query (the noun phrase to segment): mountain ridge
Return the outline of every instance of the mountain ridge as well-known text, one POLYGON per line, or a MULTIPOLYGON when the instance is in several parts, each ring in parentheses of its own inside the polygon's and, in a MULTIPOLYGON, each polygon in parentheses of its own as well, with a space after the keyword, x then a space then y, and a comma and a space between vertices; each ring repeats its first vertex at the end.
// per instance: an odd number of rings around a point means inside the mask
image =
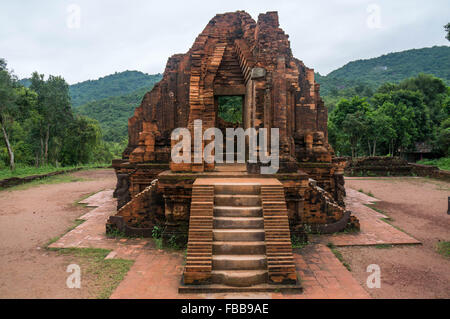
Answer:
POLYGON ((321 84, 321 95, 328 96, 333 89, 340 90, 363 83, 371 86, 375 89, 382 84, 386 82, 398 83, 407 78, 413 77, 421 73, 431 74, 442 79, 450 86, 450 46, 435 46, 418 49, 413 49, 389 53, 374 58, 351 61, 326 75, 326 76, 316 73, 316 81, 321 84))

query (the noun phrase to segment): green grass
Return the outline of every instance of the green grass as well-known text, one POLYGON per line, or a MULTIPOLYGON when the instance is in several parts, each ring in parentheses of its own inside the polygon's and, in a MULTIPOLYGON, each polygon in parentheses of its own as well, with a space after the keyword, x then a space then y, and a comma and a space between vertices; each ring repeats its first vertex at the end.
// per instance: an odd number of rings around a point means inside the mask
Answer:
MULTIPOLYGON (((386 223, 400 231, 414 238, 414 236, 413 236, 404 230, 397 226, 392 223, 394 220, 394 219, 387 215, 384 211, 380 209, 375 206, 373 206, 377 204, 366 204, 364 205, 376 211, 381 214, 385 215, 388 218, 383 218, 379 219, 386 223)), ((382 247, 378 247, 376 248, 380 248, 382 247)), ((382 248, 386 248, 388 247, 384 247, 382 248)), ((388 246, 390 246, 389 244, 388 246)))
POLYGON ((380 249, 389 249, 394 247, 394 245, 386 244, 378 244, 374 246, 375 248, 380 249))
POLYGON ((351 267, 344 259, 341 253, 336 247, 334 244, 330 243, 327 244, 327 245, 336 257, 343 265, 348 271, 352 271, 351 268, 351 267))
POLYGON ((153 240, 157 249, 163 249, 162 238, 153 238, 153 240))
POLYGON ((25 177, 29 176, 47 174, 53 172, 60 171, 64 171, 79 167, 86 168, 94 168, 102 166, 106 167, 110 165, 109 163, 107 164, 89 164, 77 166, 73 166, 59 167, 51 165, 42 166, 40 167, 30 166, 19 164, 16 165, 16 170, 12 171, 8 168, 4 168, 0 169, 0 180, 9 178, 14 177, 25 177))
POLYGON ((367 195, 371 197, 374 197, 373 193, 371 191, 367 192, 366 192, 362 189, 360 189, 357 191, 367 195))
POLYGON ((44 248, 52 250, 52 248, 47 247, 49 246, 57 241, 66 234, 80 225, 84 222, 86 221, 81 219, 77 219, 74 221, 74 225, 73 225, 67 229, 64 233, 58 236, 51 238, 44 246, 44 248))
POLYGON ((308 245, 309 244, 308 240, 307 242, 301 240, 298 236, 294 235, 292 235, 291 238, 292 248, 295 249, 302 249, 308 245))
POLYGON ((380 209, 375 206, 377 204, 364 204, 364 206, 365 206, 373 210, 374 210, 379 213, 388 217, 388 219, 392 221, 393 219, 387 215, 384 211, 380 209))
POLYGON ((74 201, 73 205, 75 206, 79 206, 86 207, 87 205, 88 204, 80 203, 81 202, 86 199, 100 192, 104 191, 104 189, 101 189, 101 190, 93 192, 87 193, 89 194, 84 195, 78 199, 74 201))
POLYGON ((413 238, 415 237, 413 236, 401 228, 397 226, 392 223, 393 219, 389 217, 389 219, 383 218, 381 218, 382 221, 388 224, 398 230, 404 233, 413 238))
POLYGON ((447 258, 450 258, 450 242, 446 241, 440 241, 442 242, 438 242, 436 246, 436 251, 440 254, 447 258))
MULTIPOLYGON (((72 261, 79 265, 82 271, 82 276, 81 278, 83 286, 83 277, 89 277, 93 282, 92 286, 95 287, 96 298, 101 299, 108 299, 112 293, 123 279, 135 261, 122 259, 110 259, 104 260, 111 250, 94 248, 49 248, 50 245, 58 240, 63 236, 84 222, 84 220, 76 219, 73 225, 67 229, 64 233, 59 236, 50 239, 44 246, 45 249, 49 251, 55 252, 59 255, 67 256, 75 261, 72 261)), ((74 204, 75 205, 84 199, 94 194, 95 193, 90 193, 77 200, 74 204)))
POLYGON ((58 253, 56 254, 67 256, 70 258, 74 259, 74 263, 78 264, 82 271, 81 283, 83 286, 83 277, 87 277, 92 278, 94 287, 97 289, 95 298, 102 299, 108 299, 113 292, 123 279, 133 264, 134 260, 116 259, 104 259, 109 254, 110 250, 93 248, 64 248, 62 249, 52 249, 58 253))
POLYGON ((90 180, 86 178, 76 177, 69 174, 61 174, 63 175, 58 175, 44 178, 36 180, 23 184, 17 185, 12 187, 1 189, 0 190, 1 191, 5 191, 24 190, 33 187, 46 184, 51 184, 66 183, 83 181, 87 181, 90 180))
POLYGON ((444 158, 429 160, 427 159, 416 162, 419 164, 426 165, 430 165, 437 166, 439 169, 444 170, 450 171, 450 157, 444 157, 444 158))

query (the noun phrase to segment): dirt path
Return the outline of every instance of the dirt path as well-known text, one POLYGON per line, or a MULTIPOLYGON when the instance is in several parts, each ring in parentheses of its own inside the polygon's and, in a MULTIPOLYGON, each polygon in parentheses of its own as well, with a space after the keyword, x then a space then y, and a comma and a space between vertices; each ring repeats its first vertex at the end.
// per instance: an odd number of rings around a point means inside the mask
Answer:
POLYGON ((49 240, 62 234, 70 227, 74 225, 74 220, 90 209, 75 204, 77 200, 88 195, 104 189, 110 189, 114 187, 116 182, 113 170, 107 169, 76 172, 70 175, 84 180, 75 182, 41 185, 22 190, 5 190, 0 192, 0 298, 85 298, 92 297, 89 287, 89 279, 84 280, 81 289, 67 289, 66 284, 67 274, 66 269, 71 262, 73 258, 69 256, 61 256, 56 253, 48 251, 42 248, 49 240))
POLYGON ((422 242, 422 246, 408 246, 388 248, 382 247, 353 247, 339 248, 344 258, 351 266, 353 275, 373 297, 380 298, 450 298, 450 261, 437 253, 435 249, 438 241, 450 241, 450 215, 447 215, 447 199, 450 194, 450 183, 430 179, 418 178, 351 178, 346 180, 346 186, 356 190, 362 190, 381 200, 374 206, 393 219, 391 223, 422 242), (381 289, 368 289, 365 283, 368 275, 366 269, 369 264, 378 264, 381 269, 381 289))

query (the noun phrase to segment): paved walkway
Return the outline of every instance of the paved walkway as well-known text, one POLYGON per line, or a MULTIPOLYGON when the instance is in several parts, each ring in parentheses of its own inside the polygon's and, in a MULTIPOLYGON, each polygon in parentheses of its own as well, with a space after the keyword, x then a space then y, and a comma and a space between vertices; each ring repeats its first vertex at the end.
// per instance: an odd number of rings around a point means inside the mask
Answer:
POLYGON ((121 239, 107 238, 105 232, 106 228, 105 224, 110 215, 115 214, 116 206, 116 201, 112 196, 114 190, 104 190, 78 203, 95 208, 77 219, 84 220, 84 222, 74 229, 63 236, 57 241, 49 246, 51 248, 100 248, 113 250, 106 258, 115 258, 134 259, 150 244, 151 240, 136 238, 125 238, 121 239))
POLYGON ((356 233, 341 233, 321 237, 321 242, 325 243, 330 242, 337 246, 365 246, 385 244, 398 245, 402 245, 421 244, 418 240, 392 226, 381 219, 389 220, 388 216, 382 214, 367 206, 368 205, 375 203, 379 200, 350 188, 346 188, 347 197, 346 198, 346 208, 351 211, 359 219, 361 228, 360 232, 356 233))
POLYGON ((183 253, 158 250, 150 239, 110 239, 105 236, 105 223, 109 216, 115 213, 115 201, 110 190, 100 192, 83 201, 87 206, 97 207, 80 218, 86 221, 50 246, 55 248, 80 247, 104 248, 112 250, 106 258, 119 258, 134 259, 135 263, 125 278, 110 298, 268 298, 370 298, 366 291, 360 286, 350 273, 324 244, 330 241, 337 246, 351 245, 396 244, 417 244, 418 241, 379 219, 387 217, 363 205, 375 201, 375 199, 347 188, 347 205, 361 221, 361 232, 356 234, 341 234, 328 236, 321 239, 322 243, 312 244, 302 249, 300 253, 295 253, 294 257, 298 273, 305 291, 300 294, 274 293, 242 293, 238 294, 228 293, 204 294, 178 294, 178 289, 181 279, 184 257, 183 253))
POLYGON ((298 273, 302 281, 304 292, 300 294, 285 293, 238 293, 178 294, 178 288, 180 284, 184 256, 180 253, 157 250, 148 250, 139 255, 130 271, 111 297, 123 299, 130 298, 143 298, 154 299, 158 298, 169 299, 225 298, 249 298, 253 299, 284 298, 300 299, 323 298, 370 298, 366 291, 362 288, 347 270, 326 246, 317 244, 308 246, 302 250, 301 254, 295 253, 294 257, 298 273))

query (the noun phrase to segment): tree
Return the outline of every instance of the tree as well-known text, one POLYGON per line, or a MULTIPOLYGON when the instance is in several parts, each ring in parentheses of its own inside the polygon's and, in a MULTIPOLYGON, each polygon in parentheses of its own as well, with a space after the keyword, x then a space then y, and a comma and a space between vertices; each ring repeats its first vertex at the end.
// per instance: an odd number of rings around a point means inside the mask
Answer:
POLYGON ((369 155, 376 156, 377 151, 377 147, 379 143, 388 143, 395 138, 396 134, 394 127, 395 127, 393 120, 390 117, 383 113, 381 109, 377 109, 379 110, 372 111, 368 113, 366 121, 367 125, 367 138, 369 155))
POLYGON ((6 59, 0 58, 0 71, 4 71, 7 70, 7 64, 5 60, 6 59))
POLYGON ((92 157, 94 150, 98 145, 101 138, 101 131, 97 121, 82 116, 78 116, 67 126, 61 152, 61 163, 64 165, 75 165, 81 163, 85 164, 90 162, 93 158, 92 157))
POLYGON ((416 77, 407 79, 401 82, 397 87, 406 90, 420 92, 423 96, 423 101, 428 108, 431 124, 438 127, 442 121, 446 119, 449 115, 445 108, 445 99, 448 97, 446 84, 440 79, 428 74, 421 73, 416 77))
POLYGON ((357 148, 360 141, 365 136, 367 128, 366 115, 370 109, 370 105, 365 98, 361 98, 355 95, 351 100, 343 99, 338 103, 330 115, 331 130, 330 131, 332 138, 336 141, 335 148, 338 153, 345 153, 349 145, 352 157, 356 156, 357 152, 357 148))
POLYGON ((352 114, 347 114, 345 118, 342 123, 342 129, 348 139, 350 143, 351 149, 351 154, 352 158, 357 156, 357 146, 361 139, 363 133, 367 129, 367 125, 365 119, 365 115, 362 111, 358 111, 352 114))
POLYGON ((396 155, 399 149, 406 149, 412 145, 413 138, 416 134, 416 128, 412 119, 413 117, 413 112, 411 108, 408 108, 404 103, 395 104, 391 102, 387 101, 381 105, 378 112, 381 114, 390 118, 393 124, 393 132, 389 132, 390 139, 388 145, 389 154, 396 155))
POLYGON ((14 107, 15 109, 16 92, 15 92, 13 79, 6 67, 6 63, 2 58, 0 61, 0 124, 4 141, 8 152, 9 160, 9 165, 11 170, 15 170, 14 152, 11 145, 9 136, 7 130, 13 119, 14 107))
POLYGON ((450 23, 448 23, 448 24, 444 26, 446 32, 447 32, 446 38, 449 42, 450 40, 450 23))
MULTIPOLYGON (((407 130, 408 134, 412 134, 410 138, 401 142, 401 145, 395 145, 404 149, 413 148, 415 142, 423 142, 431 140, 432 134, 432 130, 430 118, 430 112, 428 107, 424 102, 424 95, 419 91, 413 91, 404 89, 399 85, 394 87, 389 91, 385 93, 378 93, 374 95, 373 102, 375 109, 379 108, 386 103, 390 103, 402 109, 408 110, 405 114, 405 118, 410 122, 408 127, 412 130, 407 130)), ((388 115, 397 115, 396 113, 392 112, 388 115)))
POLYGON ((56 159, 59 149, 62 147, 61 140, 65 132, 66 126, 73 120, 73 116, 70 105, 69 87, 63 78, 59 76, 49 76, 48 80, 44 80, 44 75, 34 72, 31 79, 31 84, 30 88, 34 90, 38 95, 38 99, 37 108, 40 115, 39 131, 40 153, 40 162, 45 165, 49 160, 49 150, 51 143, 53 146, 54 159, 56 159))
POLYGON ((450 118, 448 118, 444 121, 443 121, 439 129, 437 136, 437 148, 442 151, 442 153, 446 156, 450 156, 450 118))

